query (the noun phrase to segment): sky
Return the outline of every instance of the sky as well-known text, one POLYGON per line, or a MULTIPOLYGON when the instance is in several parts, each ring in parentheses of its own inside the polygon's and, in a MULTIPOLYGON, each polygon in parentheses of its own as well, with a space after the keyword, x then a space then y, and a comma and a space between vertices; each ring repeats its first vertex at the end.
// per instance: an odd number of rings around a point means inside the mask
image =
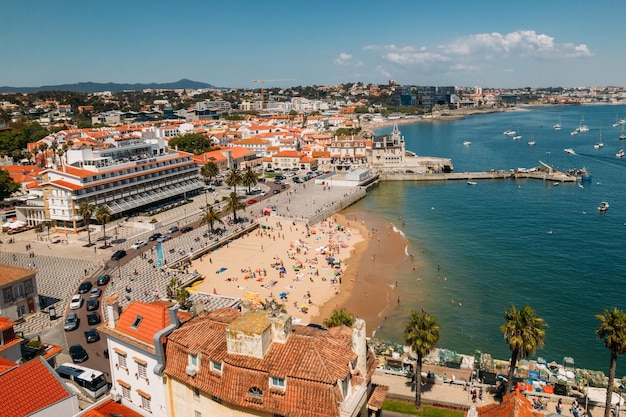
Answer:
POLYGON ((455 0, 440 1, 324 0, 311 1, 185 0, 113 0, 96 2, 83 0, 29 1, 0 0, 1 29, 0 34, 0 86, 34 87, 82 82, 147 83, 173 82, 185 78, 211 84, 218 87, 259 88, 261 79, 265 87, 328 85, 355 82, 385 84, 390 80, 409 85, 429 85, 478 86, 495 88, 540 87, 626 86, 626 1, 534 0, 517 1, 455 0))

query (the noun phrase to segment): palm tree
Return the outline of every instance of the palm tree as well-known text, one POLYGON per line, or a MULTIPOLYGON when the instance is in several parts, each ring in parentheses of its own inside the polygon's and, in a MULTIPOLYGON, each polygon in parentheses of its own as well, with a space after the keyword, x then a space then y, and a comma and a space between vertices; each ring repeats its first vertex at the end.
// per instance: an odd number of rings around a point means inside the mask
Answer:
POLYGON ((355 317, 352 313, 348 313, 344 308, 338 309, 340 310, 334 309, 331 316, 323 321, 324 325, 329 328, 344 325, 351 328, 355 321, 355 317))
POLYGON ((109 206, 105 206, 101 205, 96 208, 95 216, 97 220, 103 227, 104 243, 104 247, 107 247, 107 243, 106 238, 107 240, 106 231, 106 224, 110 218, 111 213, 108 207, 109 206))
POLYGON ((251 167, 247 167, 242 176, 241 184, 246 187, 248 188, 248 193, 252 192, 251 191, 251 187, 255 186, 258 183, 258 179, 257 174, 253 171, 251 167))
POLYGON ((536 350, 543 347, 546 334, 545 326, 547 327, 545 320, 539 317, 531 307, 527 305, 518 310, 513 304, 510 310, 505 311, 505 317, 506 323, 501 326, 502 333, 511 350, 511 356, 507 379, 504 389, 505 394, 510 392, 516 368, 517 360, 525 358, 530 354, 534 354, 536 350))
POLYGON ((233 220, 236 224, 238 220, 236 212, 246 207, 240 200, 236 192, 231 192, 229 196, 226 200, 226 205, 224 208, 227 213, 233 212, 233 220))
POLYGON ((235 168, 231 168, 228 173, 224 181, 228 185, 232 187, 233 187, 233 190, 236 194, 236 186, 241 184, 242 182, 242 178, 241 174, 239 170, 235 168))
POLYGON ((611 412, 611 404, 615 374, 616 369, 617 357, 626 352, 626 313, 614 307, 612 310, 605 309, 603 313, 595 316, 600 320, 600 325, 595 331, 598 338, 604 340, 605 347, 610 350, 610 362, 606 400, 604 416, 609 417, 611 412))
POLYGON ((90 237, 90 231, 91 233, 90 224, 90 220, 96 207, 92 204, 85 202, 80 205, 78 209, 78 213, 83 219, 83 221, 88 232, 88 245, 90 246, 92 245, 90 237))
POLYGON ((220 212, 216 211, 211 205, 208 205, 203 213, 201 217, 201 224, 207 224, 209 228, 209 232, 213 232, 215 223, 223 223, 220 212))
POLYGON ((48 148, 48 144, 46 143, 41 143, 37 148, 41 154, 41 167, 46 167, 45 152, 48 148))
POLYGON ((440 327, 435 317, 424 311, 420 312, 413 310, 409 320, 405 322, 404 337, 406 344, 410 346, 413 351, 417 356, 415 373, 416 381, 416 392, 415 405, 419 407, 421 403, 421 372, 423 359, 429 352, 433 350, 440 339, 440 327))
POLYGON ((217 164, 215 162, 209 161, 211 162, 207 162, 201 169, 200 172, 205 181, 205 183, 210 183, 211 179, 216 176, 219 172, 219 168, 217 164))

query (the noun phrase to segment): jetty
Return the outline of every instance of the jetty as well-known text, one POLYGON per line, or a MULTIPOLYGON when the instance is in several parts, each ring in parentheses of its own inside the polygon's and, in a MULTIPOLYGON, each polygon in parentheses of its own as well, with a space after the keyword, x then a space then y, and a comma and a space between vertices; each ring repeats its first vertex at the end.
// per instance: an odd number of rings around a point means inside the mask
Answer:
POLYGON ((577 182, 577 176, 551 169, 535 168, 530 169, 504 170, 496 170, 473 172, 425 173, 389 172, 379 173, 381 181, 455 181, 462 180, 469 181, 486 180, 509 179, 535 179, 553 182, 577 182))

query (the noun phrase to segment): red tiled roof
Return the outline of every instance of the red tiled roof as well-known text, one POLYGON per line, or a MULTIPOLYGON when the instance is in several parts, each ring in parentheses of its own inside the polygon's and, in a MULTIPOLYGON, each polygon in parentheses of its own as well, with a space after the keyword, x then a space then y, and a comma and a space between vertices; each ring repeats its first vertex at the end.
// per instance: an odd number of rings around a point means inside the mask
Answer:
POLYGON ((287 415, 301 415, 303 403, 307 405, 307 416, 320 417, 339 416, 338 402, 344 401, 336 382, 346 378, 349 372, 349 364, 356 359, 356 355, 351 349, 351 330, 344 326, 335 328, 328 331, 318 330, 314 332, 304 326, 293 325, 294 332, 290 334, 285 343, 272 343, 262 359, 244 355, 228 353, 226 341, 226 327, 241 314, 231 308, 224 308, 194 318, 169 335, 166 350, 167 360, 165 373, 183 383, 197 388, 226 402, 237 406, 287 415), (187 375, 186 369, 189 353, 201 354, 201 365, 195 378, 187 375), (269 387, 270 376, 286 379, 285 390, 269 387), (248 396, 248 389, 258 387, 263 393, 262 401, 248 396), (210 370, 210 360, 223 362, 221 374, 210 370))
POLYGON ((501 403, 497 403, 486 405, 477 409, 478 414, 482 417, 544 417, 541 413, 533 411, 532 403, 516 389, 515 391, 506 395, 503 399, 501 403))
POLYGON ((58 378, 55 373, 43 359, 39 357, 24 364, 11 369, 4 373, 0 374, 0 392, 5 400, 0 401, 0 415, 4 417, 20 417, 31 414, 62 400, 70 398, 72 394, 58 378))
POLYGON ((81 415, 81 417, 108 417, 117 415, 127 417, 143 417, 143 415, 129 408, 122 404, 109 399, 101 403, 90 410, 81 415))
POLYGON ((36 270, 23 268, 18 267, 5 264, 0 264, 0 287, 26 278, 30 276, 34 276, 37 272, 36 270))
MULTIPOLYGON (((164 302, 160 301, 148 303, 133 301, 120 316, 119 320, 115 328, 116 331, 134 339, 139 340, 150 345, 153 345, 153 338, 156 333, 164 329, 171 324, 168 310, 172 303, 164 302), (140 316, 142 318, 135 327, 136 322, 140 316)), ((190 318, 190 315, 186 313, 178 313, 180 318, 184 321, 190 318)))
POLYGON ((0 356, 0 375, 9 369, 10 369, 17 366, 18 365, 14 362, 2 356, 0 356))

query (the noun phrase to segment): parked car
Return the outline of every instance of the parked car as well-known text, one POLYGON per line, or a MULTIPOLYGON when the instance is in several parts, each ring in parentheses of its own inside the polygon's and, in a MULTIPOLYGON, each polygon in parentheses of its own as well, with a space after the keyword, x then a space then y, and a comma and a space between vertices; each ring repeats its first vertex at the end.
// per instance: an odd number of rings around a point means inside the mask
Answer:
POLYGON ((111 257, 112 260, 117 261, 121 259, 127 255, 127 252, 124 250, 119 250, 115 252, 111 257))
POLYGON ((92 312, 87 314, 87 319, 88 325, 95 325, 100 323, 101 322, 101 318, 99 314, 96 312, 92 312))
POLYGON ((87 308, 86 306, 87 311, 93 311, 98 309, 99 307, 99 300, 95 299, 89 299, 87 302, 87 308))
POLYGON ((180 229, 181 233, 186 233, 194 229, 193 228, 192 226, 186 226, 180 229))
POLYGON ((167 232, 170 234, 172 234, 178 231, 179 230, 178 226, 171 226, 168 230, 167 232))
POLYGON ((273 194, 277 194, 281 192, 280 191, 279 189, 274 189, 273 192, 273 194))
POLYGON ((69 353, 74 363, 81 363, 87 360, 88 359, 88 355, 85 349, 80 344, 76 344, 69 347, 69 353))
POLYGON ((87 281, 82 283, 81 283, 78 289, 78 293, 80 294, 84 294, 88 292, 92 289, 93 284, 91 282, 87 281))
POLYGON ((106 285, 110 280, 110 276, 107 274, 106 274, 98 277, 97 281, 97 285, 99 286, 106 285))
POLYGON ((171 239, 171 236, 167 235, 162 235, 157 239, 157 243, 158 242, 162 243, 167 241, 171 239))
POLYGON ((248 203, 249 205, 257 203, 257 200, 255 199, 250 199, 247 201, 247 205, 248 203))
POLYGON ((98 298, 101 296, 102 292, 102 291, 100 288, 96 287, 90 291, 90 298, 98 298))
POLYGON ((99 333, 97 329, 89 329, 84 332, 84 333, 86 340, 87 343, 93 343, 99 341, 100 339, 99 333))
POLYGON ((70 309, 74 310, 79 309, 81 308, 83 303, 83 299, 81 295, 79 294, 77 294, 73 296, 70 302, 70 309))
POLYGON ((147 245, 147 242, 145 241, 136 241, 131 247, 132 249, 137 250, 141 248, 142 247, 147 245))
POLYGON ((148 239, 150 241, 156 241, 160 236, 161 238, 162 234, 157 232, 157 233, 152 234, 148 239))
POLYGON ((66 318, 66 319, 64 323, 64 331, 71 331, 75 330, 79 327, 80 321, 76 313, 69 313, 66 318))
POLYGON ((287 185, 283 184, 279 187, 282 189, 286 189, 286 186, 287 185))

